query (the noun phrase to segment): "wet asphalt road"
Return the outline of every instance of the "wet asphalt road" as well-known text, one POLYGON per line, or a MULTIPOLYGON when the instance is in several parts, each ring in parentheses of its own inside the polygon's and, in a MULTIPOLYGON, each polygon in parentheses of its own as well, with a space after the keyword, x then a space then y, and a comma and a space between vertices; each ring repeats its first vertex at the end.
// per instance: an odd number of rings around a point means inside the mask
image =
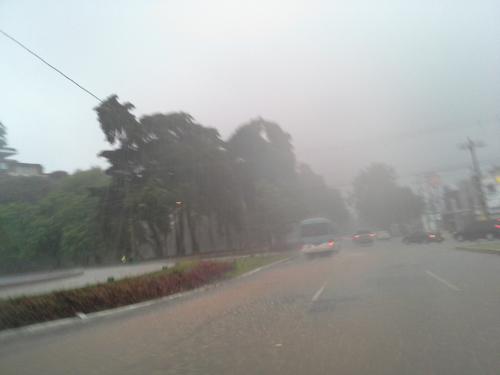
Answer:
POLYGON ((500 256, 452 250, 453 244, 405 246, 396 241, 382 242, 370 247, 346 247, 337 255, 309 260, 297 258, 244 278, 238 279, 176 301, 90 322, 63 330, 0 343, 0 374, 314 374, 500 374, 500 256))

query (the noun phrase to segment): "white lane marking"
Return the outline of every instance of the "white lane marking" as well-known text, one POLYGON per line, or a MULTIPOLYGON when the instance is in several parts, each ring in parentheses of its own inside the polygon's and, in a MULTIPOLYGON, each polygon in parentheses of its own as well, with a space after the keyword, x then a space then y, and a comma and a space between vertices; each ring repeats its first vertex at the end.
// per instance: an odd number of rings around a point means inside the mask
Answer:
POLYGON ((262 267, 258 267, 258 268, 252 270, 242 275, 242 277, 246 277, 254 274, 262 270, 262 267))
POLYGON ((444 279, 438 276, 432 272, 428 270, 424 271, 430 276, 434 278, 435 280, 439 281, 444 284, 451 289, 457 291, 461 291, 461 289, 444 279))
POLYGON ((313 302, 317 301, 323 292, 327 284, 326 280, 325 282, 316 292, 312 298, 312 302, 313 302))
POLYGON ((292 257, 288 257, 283 259, 264 265, 253 270, 247 272, 239 276, 238 277, 238 278, 242 278, 247 277, 261 271, 262 270, 288 261, 292 259, 292 257))

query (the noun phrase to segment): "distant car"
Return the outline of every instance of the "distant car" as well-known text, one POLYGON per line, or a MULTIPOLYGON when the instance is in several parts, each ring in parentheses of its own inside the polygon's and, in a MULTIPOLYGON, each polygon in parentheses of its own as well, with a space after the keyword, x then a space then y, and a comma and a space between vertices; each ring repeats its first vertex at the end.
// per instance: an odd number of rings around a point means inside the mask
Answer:
POLYGON ((440 243, 444 241, 444 238, 440 232, 428 232, 427 235, 427 242, 433 242, 440 243))
POLYGON ((454 238, 459 241, 470 240, 485 239, 492 240, 496 238, 500 238, 500 218, 495 220, 478 221, 473 222, 466 226, 460 231, 454 232, 454 238))
POLYGON ((407 244, 414 243, 434 243, 432 242, 439 243, 445 240, 444 239, 440 232, 429 232, 417 231, 403 237, 403 242, 407 244))
POLYGON ((333 223, 329 220, 325 218, 313 218, 304 220, 300 224, 300 240, 302 244, 301 253, 309 257, 319 254, 331 254, 340 249, 341 242, 336 235, 335 232, 333 223))
POLYGON ((390 240, 392 238, 391 234, 387 231, 383 230, 376 232, 376 239, 379 240, 390 240))
POLYGON ((375 238, 376 238, 376 234, 374 232, 367 230, 358 230, 352 237, 352 239, 353 243, 360 244, 371 244, 373 243, 375 238))

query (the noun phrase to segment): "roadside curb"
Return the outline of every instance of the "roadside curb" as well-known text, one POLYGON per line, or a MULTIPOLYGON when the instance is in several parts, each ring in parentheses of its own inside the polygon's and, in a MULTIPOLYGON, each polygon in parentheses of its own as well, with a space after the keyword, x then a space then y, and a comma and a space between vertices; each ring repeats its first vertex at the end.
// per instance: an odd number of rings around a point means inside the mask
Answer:
POLYGON ((123 313, 167 302, 194 295, 222 285, 231 281, 247 277, 260 271, 290 260, 295 256, 288 256, 290 257, 273 262, 249 271, 239 276, 216 282, 194 289, 166 296, 160 298, 114 308, 95 312, 87 314, 79 313, 74 317, 63 318, 61 319, 33 324, 21 327, 8 329, 0 331, 0 343, 5 342, 11 339, 29 336, 34 334, 46 332, 50 330, 55 330, 86 323, 101 318, 109 317, 123 313))
POLYGON ((458 250, 474 252, 491 254, 500 255, 500 250, 487 249, 481 248, 473 248, 462 246, 458 246, 454 248, 458 250))

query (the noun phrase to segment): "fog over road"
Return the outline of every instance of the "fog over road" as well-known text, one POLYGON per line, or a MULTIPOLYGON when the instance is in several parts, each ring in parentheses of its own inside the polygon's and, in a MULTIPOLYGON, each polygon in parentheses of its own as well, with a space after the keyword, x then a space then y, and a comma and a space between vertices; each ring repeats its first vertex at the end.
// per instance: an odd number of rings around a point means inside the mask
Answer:
POLYGON ((456 251, 452 242, 433 245, 403 245, 394 239, 367 247, 346 246, 339 254, 309 260, 297 258, 242 278, 224 283, 203 293, 195 293, 186 298, 56 331, 3 342, 0 347, 0 374, 9 374, 352 374, 499 374, 500 367, 500 256, 456 251))

